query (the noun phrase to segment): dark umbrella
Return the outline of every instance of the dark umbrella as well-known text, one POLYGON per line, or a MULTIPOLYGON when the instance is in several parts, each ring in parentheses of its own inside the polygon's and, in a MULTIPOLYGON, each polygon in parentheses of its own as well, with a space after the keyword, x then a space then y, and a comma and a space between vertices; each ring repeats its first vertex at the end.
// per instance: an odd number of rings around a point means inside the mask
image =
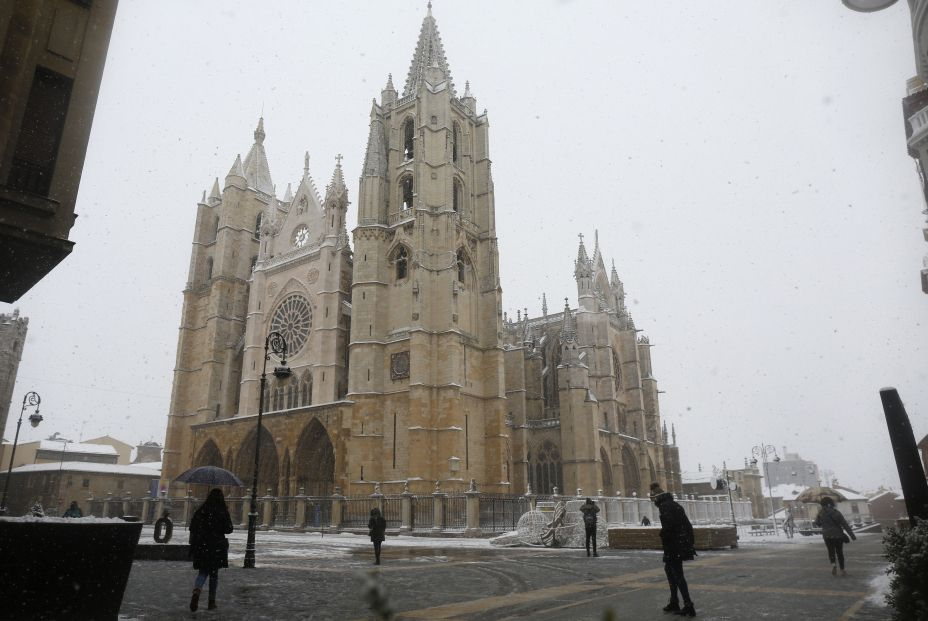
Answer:
POLYGON ((837 502, 846 500, 846 497, 840 492, 829 487, 811 487, 798 494, 795 501, 805 503, 813 503, 820 502, 824 497, 828 497, 837 502))
POLYGON ((202 466, 187 470, 176 478, 174 482, 181 482, 193 484, 201 484, 213 486, 236 486, 243 487, 244 483, 231 472, 222 468, 214 466, 202 466))

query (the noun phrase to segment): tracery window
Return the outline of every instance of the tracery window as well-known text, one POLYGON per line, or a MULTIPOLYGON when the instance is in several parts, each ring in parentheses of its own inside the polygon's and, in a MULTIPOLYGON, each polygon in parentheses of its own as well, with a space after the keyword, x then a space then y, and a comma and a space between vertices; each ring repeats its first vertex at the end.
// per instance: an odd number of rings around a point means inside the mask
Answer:
POLYGON ((401 179, 400 184, 402 208, 404 210, 410 209, 413 207, 414 197, 414 187, 412 175, 406 175, 401 179))
POLYGON ((272 317, 270 325, 270 331, 277 331, 282 334, 287 344, 288 355, 292 356, 300 352, 309 336, 312 325, 312 310, 306 298, 302 295, 297 293, 287 297, 279 304, 272 317))
POLYGON ((552 440, 544 440, 535 454, 534 460, 530 458, 529 471, 532 489, 537 493, 544 494, 552 494, 554 487, 558 487, 559 491, 563 491, 562 469, 561 456, 559 448, 552 440))
POLYGON ((453 125, 452 140, 452 159, 455 164, 460 163, 460 149, 459 145, 460 137, 460 128, 459 124, 455 122, 453 125))

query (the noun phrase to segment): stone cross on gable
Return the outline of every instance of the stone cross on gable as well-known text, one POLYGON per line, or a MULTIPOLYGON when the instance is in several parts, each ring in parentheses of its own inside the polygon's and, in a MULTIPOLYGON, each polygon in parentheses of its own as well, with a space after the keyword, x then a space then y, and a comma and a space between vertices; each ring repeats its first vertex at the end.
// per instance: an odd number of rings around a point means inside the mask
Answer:
POLYGON ((338 153, 336 157, 337 162, 337 166, 338 164, 340 167, 341 161, 343 158, 342 154, 338 153))
POLYGON ((580 233, 578 235, 581 245, 583 242, 583 235, 584 234, 580 233))

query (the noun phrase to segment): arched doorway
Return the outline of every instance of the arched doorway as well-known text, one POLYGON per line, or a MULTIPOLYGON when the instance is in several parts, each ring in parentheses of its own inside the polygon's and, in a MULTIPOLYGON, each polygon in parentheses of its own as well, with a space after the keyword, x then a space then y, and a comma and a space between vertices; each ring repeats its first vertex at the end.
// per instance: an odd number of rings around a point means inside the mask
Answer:
POLYGON ((602 485, 605 495, 611 495, 614 493, 614 486, 611 465, 606 448, 601 446, 600 451, 602 474, 602 485))
POLYGON ((208 439, 200 449, 194 462, 194 467, 209 466, 223 467, 223 461, 221 453, 218 447, 212 439, 208 439))
POLYGON ((326 430, 317 418, 313 418, 303 431, 298 442, 293 467, 295 471, 297 489, 303 488, 305 494, 311 496, 327 496, 332 494, 334 490, 334 477, 335 461, 334 448, 326 430))
POLYGON ((640 478, 638 465, 638 461, 628 446, 624 446, 622 450, 622 455, 624 482, 625 488, 623 491, 626 496, 632 495, 632 492, 640 492, 640 478))
POLYGON ((529 455, 529 473, 533 492, 540 494, 553 494, 554 487, 558 487, 560 493, 563 493, 563 479, 561 457, 558 445, 551 440, 546 439, 533 451, 529 455))
MULTIPOLYGON (((273 439, 267 429, 262 426, 261 431, 260 458, 257 492, 258 496, 263 496, 270 488, 272 496, 278 495, 279 472, 277 451, 273 439)), ((244 483, 246 487, 251 487, 253 482, 255 459, 255 431, 251 431, 241 446, 236 462, 235 473, 244 483)))

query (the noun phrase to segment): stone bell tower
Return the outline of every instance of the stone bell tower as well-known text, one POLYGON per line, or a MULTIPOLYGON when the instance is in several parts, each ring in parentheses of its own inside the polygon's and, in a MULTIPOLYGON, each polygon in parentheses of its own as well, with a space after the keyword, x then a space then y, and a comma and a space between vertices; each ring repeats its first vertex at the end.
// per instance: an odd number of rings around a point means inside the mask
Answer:
POLYGON ((433 489, 435 481, 447 481, 452 490, 474 477, 484 490, 508 491, 508 441, 504 425, 504 368, 501 345, 501 294, 486 111, 479 113, 468 83, 458 97, 430 4, 401 95, 395 90, 391 76, 370 114, 370 132, 360 184, 354 261, 348 398, 355 402, 351 425, 359 449, 352 456, 349 475, 352 482, 409 480, 411 488, 433 489))

